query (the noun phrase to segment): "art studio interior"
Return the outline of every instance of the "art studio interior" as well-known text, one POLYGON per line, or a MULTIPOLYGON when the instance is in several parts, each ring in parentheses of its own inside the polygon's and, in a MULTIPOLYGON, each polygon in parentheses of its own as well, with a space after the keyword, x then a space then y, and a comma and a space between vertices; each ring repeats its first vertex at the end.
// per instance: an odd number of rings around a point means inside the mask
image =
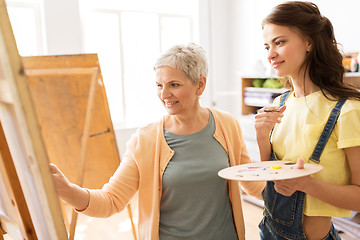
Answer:
MULTIPOLYGON (((1 39, 0 78, 0 119, 2 124, 0 202, 0 239, 12 240, 23 239, 66 239, 84 240, 101 239, 127 239, 156 239, 148 232, 148 238, 143 238, 144 226, 141 222, 152 224, 154 220, 144 220, 142 210, 144 203, 138 200, 150 192, 137 192, 122 211, 106 218, 90 217, 58 198, 48 163, 54 163, 72 183, 91 189, 101 189, 115 172, 124 158, 137 157, 127 150, 141 146, 143 139, 139 137, 138 142, 129 141, 139 129, 158 121, 168 113, 159 99, 159 81, 155 65, 158 57, 174 45, 194 43, 205 49, 208 66, 206 87, 199 100, 201 106, 217 109, 231 114, 237 120, 251 162, 262 163, 256 136, 255 117, 261 109, 271 106, 275 98, 288 90, 269 63, 264 44, 262 21, 275 6, 286 1, 279 0, 61 0, 1 0, 1 39), (13 170, 5 160, 11 160, 13 170)), ((312 0, 325 16, 331 20, 336 38, 343 57, 342 63, 345 70, 344 80, 360 90, 359 62, 360 58, 360 0, 312 0)), ((264 201, 241 190, 241 204, 246 240, 260 240, 259 225, 263 217, 264 201)), ((332 222, 343 240, 360 239, 360 212, 352 210, 349 217, 332 217, 332 222)), ((145 183, 140 177, 138 185, 157 186, 157 178, 145 183)), ((156 167, 164 172, 161 163, 156 167)), ((163 200, 151 198, 151 202, 163 200)))

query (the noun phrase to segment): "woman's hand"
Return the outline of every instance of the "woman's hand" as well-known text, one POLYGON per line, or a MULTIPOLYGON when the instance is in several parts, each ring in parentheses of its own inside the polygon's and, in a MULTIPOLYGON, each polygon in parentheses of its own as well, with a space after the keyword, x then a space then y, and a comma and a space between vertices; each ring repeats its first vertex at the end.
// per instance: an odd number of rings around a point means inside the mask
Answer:
MULTIPOLYGON (((307 185, 307 182, 311 180, 311 176, 304 176, 306 177, 301 177, 292 179, 280 180, 274 181, 275 184, 274 187, 277 192, 285 196, 291 196, 294 192, 299 191, 303 191, 305 186, 307 185)), ((304 167, 304 162, 300 157, 297 161, 296 165, 294 167, 298 169, 303 169, 304 167)))
POLYGON ((286 106, 284 106, 280 108, 273 106, 269 107, 266 107, 259 110, 255 117, 255 128, 257 136, 258 137, 269 137, 270 132, 275 125, 276 123, 280 123, 281 119, 286 108, 286 106))
POLYGON ((89 192, 85 189, 80 187, 75 184, 72 184, 54 164, 50 164, 50 171, 52 175, 54 181, 57 194, 65 201, 71 205, 76 209, 78 210, 82 210, 86 209, 89 204, 90 199, 89 192))
POLYGON ((255 121, 256 139, 258 144, 260 155, 261 161, 269 161, 271 157, 271 146, 269 138, 270 133, 275 124, 280 122, 280 119, 283 115, 284 110, 285 112, 286 106, 281 107, 280 109, 277 107, 271 106, 273 107, 266 107, 262 109, 259 110, 258 113, 255 117, 255 121))
POLYGON ((56 191, 59 196, 63 198, 66 197, 66 193, 70 192, 71 187, 71 183, 70 182, 57 167, 55 164, 50 163, 50 171, 52 175, 55 185, 56 191))

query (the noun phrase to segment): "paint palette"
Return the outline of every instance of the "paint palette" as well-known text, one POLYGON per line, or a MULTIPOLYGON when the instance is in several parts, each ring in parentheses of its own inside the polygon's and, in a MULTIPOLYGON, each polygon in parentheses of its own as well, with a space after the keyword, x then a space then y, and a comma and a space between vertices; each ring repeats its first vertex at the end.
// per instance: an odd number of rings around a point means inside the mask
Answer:
POLYGON ((324 168, 319 164, 305 163, 303 169, 297 169, 294 164, 289 161, 268 161, 264 162, 257 162, 246 164, 244 164, 226 168, 219 171, 218 174, 220 177, 231 180, 246 181, 270 181, 288 179, 301 177, 313 174, 320 171, 324 168))

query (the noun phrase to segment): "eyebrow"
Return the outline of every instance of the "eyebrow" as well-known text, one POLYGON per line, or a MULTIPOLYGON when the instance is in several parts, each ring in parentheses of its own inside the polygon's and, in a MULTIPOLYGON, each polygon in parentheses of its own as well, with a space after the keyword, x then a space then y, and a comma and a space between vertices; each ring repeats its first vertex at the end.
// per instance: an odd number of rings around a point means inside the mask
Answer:
MULTIPOLYGON (((176 80, 170 80, 164 83, 167 84, 177 83, 180 81, 176 80)), ((161 82, 157 81, 155 82, 158 84, 161 82)))

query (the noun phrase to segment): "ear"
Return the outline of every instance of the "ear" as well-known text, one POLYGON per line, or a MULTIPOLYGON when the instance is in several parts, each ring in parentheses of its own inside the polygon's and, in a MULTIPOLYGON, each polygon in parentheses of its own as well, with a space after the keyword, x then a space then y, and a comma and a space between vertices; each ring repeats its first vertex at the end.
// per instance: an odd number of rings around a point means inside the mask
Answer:
POLYGON ((200 96, 201 96, 204 91, 206 86, 206 82, 207 80, 205 76, 201 75, 199 80, 197 84, 197 95, 200 96))
POLYGON ((307 41, 307 46, 306 51, 309 52, 310 52, 311 48, 312 48, 312 44, 310 40, 307 41))

